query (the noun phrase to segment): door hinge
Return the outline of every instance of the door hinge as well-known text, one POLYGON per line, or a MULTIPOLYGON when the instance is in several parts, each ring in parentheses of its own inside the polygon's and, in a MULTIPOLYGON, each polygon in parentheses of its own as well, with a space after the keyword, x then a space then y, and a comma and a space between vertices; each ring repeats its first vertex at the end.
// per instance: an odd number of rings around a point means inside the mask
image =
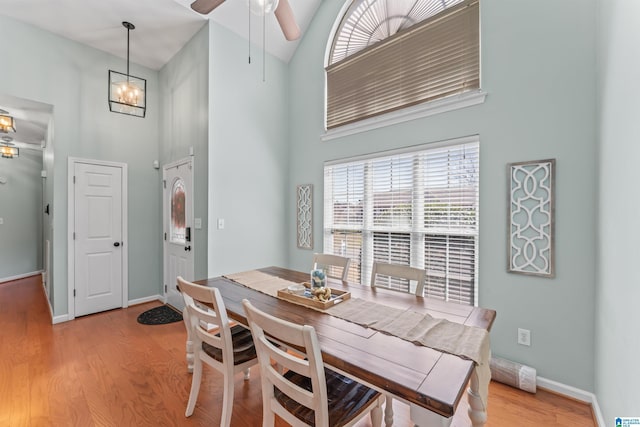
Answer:
POLYGON ((76 297, 76 289, 74 289, 73 292, 73 296, 76 297))
POLYGON ((163 180, 163 188, 166 189, 166 180, 163 180))
POLYGON ((73 232, 73 240, 77 239, 76 238, 76 234, 77 233, 73 232))
POLYGON ((167 238, 167 234, 168 233, 164 232, 164 239, 166 242, 167 238))
POLYGON ((168 289, 167 285, 165 283, 164 288, 164 292, 167 293, 168 289))
POLYGON ((76 182, 76 177, 74 174, 73 179, 73 184, 77 183, 76 182))

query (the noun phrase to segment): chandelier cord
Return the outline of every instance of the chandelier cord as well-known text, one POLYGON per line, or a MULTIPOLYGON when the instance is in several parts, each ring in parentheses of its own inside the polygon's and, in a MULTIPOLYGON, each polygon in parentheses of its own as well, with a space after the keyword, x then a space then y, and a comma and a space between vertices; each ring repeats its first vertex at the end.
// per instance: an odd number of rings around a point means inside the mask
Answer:
POLYGON ((267 81, 266 80, 265 74, 266 76, 266 2, 263 2, 263 15, 262 13, 263 20, 263 24, 262 28, 263 32, 263 66, 262 75, 263 73, 263 82, 267 81))
POLYGON ((130 74, 129 67, 129 55, 130 55, 129 51, 130 43, 130 29, 131 28, 127 27, 127 83, 129 83, 129 72, 130 74))

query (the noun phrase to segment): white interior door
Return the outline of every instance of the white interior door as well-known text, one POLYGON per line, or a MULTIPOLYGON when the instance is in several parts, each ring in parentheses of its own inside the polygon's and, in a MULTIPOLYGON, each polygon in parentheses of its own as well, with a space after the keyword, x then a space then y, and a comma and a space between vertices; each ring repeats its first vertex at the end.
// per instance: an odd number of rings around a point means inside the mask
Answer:
POLYGON ((193 178, 192 159, 188 158, 163 167, 164 238, 165 237, 164 245, 165 297, 168 304, 180 309, 184 309, 184 303, 181 295, 177 290, 176 277, 181 276, 187 280, 194 280, 193 197, 193 178))
POLYGON ((123 306, 123 272, 124 256, 123 247, 124 243, 123 214, 123 167, 78 162, 74 162, 73 186, 74 190, 74 227, 73 231, 74 253, 74 281, 75 291, 74 306, 75 316, 90 314, 123 306))

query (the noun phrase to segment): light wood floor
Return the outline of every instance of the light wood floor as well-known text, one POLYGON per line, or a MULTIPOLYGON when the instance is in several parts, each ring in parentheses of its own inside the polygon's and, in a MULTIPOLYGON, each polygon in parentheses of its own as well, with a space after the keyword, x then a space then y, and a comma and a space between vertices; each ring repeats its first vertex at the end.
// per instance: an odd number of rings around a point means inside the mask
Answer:
MULTIPOLYGON (((184 361, 185 332, 183 323, 155 326, 139 325, 135 319, 142 312, 161 303, 155 302, 83 317, 70 322, 52 325, 39 275, 31 278, 0 284, 0 426, 14 427, 29 426, 81 427, 102 426, 209 426, 220 425, 221 375, 211 369, 205 372, 198 402, 193 416, 187 419, 184 415, 191 380, 184 361)), ((594 426, 589 406, 543 391, 534 395, 492 382, 490 390, 488 427, 507 426, 529 427, 594 426)), ((235 403, 232 419, 232 426, 259 426, 261 422, 261 400, 259 371, 253 368, 251 381, 244 382, 241 374, 236 379, 235 403)), ((395 426, 410 426, 407 406, 395 401, 395 426)), ((452 424, 458 427, 469 426, 464 400, 459 407, 452 424)), ((369 426, 367 418, 359 427, 369 426)))

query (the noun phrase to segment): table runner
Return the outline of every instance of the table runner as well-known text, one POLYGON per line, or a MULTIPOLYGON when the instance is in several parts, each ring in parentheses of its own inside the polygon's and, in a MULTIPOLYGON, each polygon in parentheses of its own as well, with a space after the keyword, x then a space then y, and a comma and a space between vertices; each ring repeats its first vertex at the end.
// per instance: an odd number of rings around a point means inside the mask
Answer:
MULTIPOLYGON (((424 346, 446 353, 474 361, 479 382, 479 394, 486 409, 489 385, 491 374, 489 366, 490 356, 490 341, 488 331, 477 327, 467 326, 444 319, 438 319, 426 314, 407 309, 400 309, 356 298, 352 298, 325 310, 319 310, 336 317, 424 346)), ((237 283, 266 294, 277 297, 277 291, 296 283, 256 270, 252 270, 223 276, 237 283)))
POLYGON ((479 383, 479 394, 486 409, 491 372, 489 363, 491 357, 489 332, 483 329, 432 317, 431 315, 414 311, 409 309, 400 309, 356 298, 352 298, 344 303, 331 307, 325 311, 331 315, 387 334, 395 336, 410 342, 470 360, 475 362, 479 383))
POLYGON ((298 283, 290 281, 255 270, 242 272, 222 276, 242 285, 274 297, 278 297, 277 291, 298 283))

